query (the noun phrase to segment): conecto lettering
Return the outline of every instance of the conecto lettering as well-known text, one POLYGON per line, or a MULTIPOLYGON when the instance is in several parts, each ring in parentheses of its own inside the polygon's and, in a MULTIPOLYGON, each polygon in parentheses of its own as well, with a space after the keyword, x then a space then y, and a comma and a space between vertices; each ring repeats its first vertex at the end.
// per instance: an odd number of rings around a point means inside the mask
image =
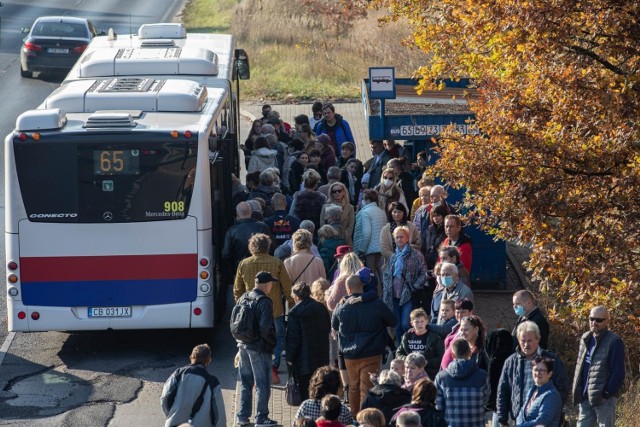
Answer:
POLYGON ((53 218, 74 218, 78 216, 78 214, 76 213, 48 213, 46 214, 32 214, 28 217, 32 219, 53 218))

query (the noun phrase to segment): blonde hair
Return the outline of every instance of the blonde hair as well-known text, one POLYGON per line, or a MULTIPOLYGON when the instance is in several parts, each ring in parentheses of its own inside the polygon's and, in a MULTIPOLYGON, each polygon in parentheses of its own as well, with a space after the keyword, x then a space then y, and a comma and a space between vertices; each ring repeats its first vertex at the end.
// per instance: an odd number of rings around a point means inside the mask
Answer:
POLYGON ((362 262, 359 258, 355 252, 349 252, 343 256, 339 266, 340 276, 347 276, 354 275, 364 266, 362 262))
POLYGON ((342 182, 336 182, 331 184, 328 190, 328 193, 329 197, 328 197, 326 202, 327 204, 332 203, 338 204, 337 203, 333 198, 332 193, 332 192, 335 187, 341 187, 343 192, 344 196, 341 202, 342 206, 346 206, 346 204, 350 203, 349 200, 349 196, 347 188, 342 182))

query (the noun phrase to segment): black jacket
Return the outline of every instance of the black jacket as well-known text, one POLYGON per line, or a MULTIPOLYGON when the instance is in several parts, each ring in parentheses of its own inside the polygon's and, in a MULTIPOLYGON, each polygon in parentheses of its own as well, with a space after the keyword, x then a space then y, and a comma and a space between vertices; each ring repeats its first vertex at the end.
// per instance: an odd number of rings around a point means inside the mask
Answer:
POLYGON ((238 341, 238 347, 242 347, 250 350, 267 353, 272 353, 275 347, 276 341, 275 325, 273 315, 273 304, 270 298, 262 291, 259 289, 255 288, 248 293, 253 297, 256 298, 260 295, 265 296, 265 298, 261 298, 255 305, 255 312, 261 338, 257 341, 249 343, 243 343, 238 341))
MULTIPOLYGON (((387 327, 395 327, 397 320, 396 316, 380 298, 372 301, 351 304, 347 301, 340 304, 333 313, 332 326, 338 333, 339 337, 338 341, 340 350, 346 359, 360 359, 382 354, 387 344, 387 327)), ((363 294, 352 294, 349 298, 361 296, 363 294)))
POLYGON ((548 321, 538 307, 537 307, 528 314, 529 315, 521 316, 517 321, 512 333, 515 343, 515 347, 519 346, 518 345, 517 338, 516 334, 518 325, 526 321, 531 321, 535 323, 538 327, 540 331, 541 338, 539 344, 539 346, 545 349, 548 349, 548 345, 549 331, 550 330, 548 321))
POLYGON ((433 222, 427 228, 425 233, 421 234, 422 246, 423 253, 425 254, 425 261, 429 270, 433 270, 433 269, 437 262, 438 256, 438 251, 440 246, 446 237, 444 225, 436 226, 433 222))
POLYGON ((488 373, 491 389, 491 394, 486 408, 495 411, 496 409, 497 390, 505 360, 514 352, 512 345, 512 338, 510 333, 505 329, 498 329, 491 332, 488 337, 486 348, 489 359, 488 373))
POLYGON ((307 297, 292 308, 288 315, 286 338, 286 360, 293 364, 293 369, 296 375, 302 375, 311 374, 318 368, 329 364, 329 346, 330 318, 329 313, 325 306, 311 298, 307 297))
POLYGON ((382 411, 388 426, 392 417, 399 408, 411 402, 411 393, 407 390, 395 384, 379 384, 369 390, 368 394, 365 400, 362 404, 361 409, 372 408, 376 408, 382 411))
POLYGON ((225 237, 224 245, 222 249, 222 258, 228 266, 233 268, 230 272, 235 272, 240 261, 245 258, 251 256, 248 247, 249 238, 256 233, 263 233, 271 236, 271 229, 265 223, 251 218, 237 220, 227 231, 225 237))

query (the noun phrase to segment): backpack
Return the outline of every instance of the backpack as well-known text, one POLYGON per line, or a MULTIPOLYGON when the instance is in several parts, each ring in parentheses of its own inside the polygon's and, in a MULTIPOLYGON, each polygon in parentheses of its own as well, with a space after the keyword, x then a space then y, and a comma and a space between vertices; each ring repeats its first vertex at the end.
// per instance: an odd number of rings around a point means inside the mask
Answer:
POLYGON ((233 307, 230 320, 230 329, 233 336, 236 340, 245 343, 257 342, 260 338, 259 326, 255 310, 259 300, 267 297, 263 295, 252 295, 247 291, 239 300, 237 304, 233 307))

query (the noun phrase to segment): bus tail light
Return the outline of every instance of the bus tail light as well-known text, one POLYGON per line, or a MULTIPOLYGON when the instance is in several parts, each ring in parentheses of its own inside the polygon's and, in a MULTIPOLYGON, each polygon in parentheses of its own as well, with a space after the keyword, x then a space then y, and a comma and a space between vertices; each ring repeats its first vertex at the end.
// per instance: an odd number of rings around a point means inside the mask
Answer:
POLYGON ((209 292, 211 288, 209 284, 205 283, 203 283, 200 288, 201 292, 206 294, 207 293, 209 292))
POLYGON ((205 258, 201 258, 199 262, 202 267, 207 267, 209 264, 209 259, 205 258))
POLYGON ((18 312, 17 316, 20 320, 24 320, 26 317, 26 313, 22 311, 18 312))
POLYGON ((193 311, 194 315, 198 316, 202 314, 202 309, 198 307, 195 307, 193 311))
POLYGON ((184 137, 187 138, 191 138, 192 136, 192 132, 188 130, 184 132, 184 137))
POLYGON ((40 316, 39 312, 34 312, 32 313, 31 314, 31 318, 34 320, 39 320, 40 316))
POLYGON ((18 281, 18 277, 14 274, 10 274, 8 277, 8 281, 13 284, 17 283, 18 281))
POLYGON ((206 280, 209 278, 209 273, 206 271, 202 271, 200 274, 201 279, 206 280))
POLYGON ((18 266, 18 264, 14 261, 9 261, 7 265, 7 268, 12 271, 17 270, 18 266))
POLYGON ((10 295, 8 296, 15 297, 19 294, 19 290, 15 287, 11 287, 8 289, 8 293, 10 295))

